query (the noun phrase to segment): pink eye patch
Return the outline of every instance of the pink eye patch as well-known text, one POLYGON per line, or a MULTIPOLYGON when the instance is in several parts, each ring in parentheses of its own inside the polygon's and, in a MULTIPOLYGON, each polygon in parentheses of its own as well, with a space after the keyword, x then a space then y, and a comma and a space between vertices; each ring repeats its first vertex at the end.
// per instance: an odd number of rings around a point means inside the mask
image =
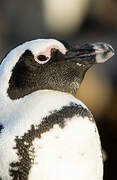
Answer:
POLYGON ((51 49, 53 48, 58 49, 60 48, 56 45, 52 45, 50 46, 46 49, 45 50, 45 51, 39 53, 37 57, 35 57, 35 60, 40 64, 44 64, 48 62, 51 58, 51 49))

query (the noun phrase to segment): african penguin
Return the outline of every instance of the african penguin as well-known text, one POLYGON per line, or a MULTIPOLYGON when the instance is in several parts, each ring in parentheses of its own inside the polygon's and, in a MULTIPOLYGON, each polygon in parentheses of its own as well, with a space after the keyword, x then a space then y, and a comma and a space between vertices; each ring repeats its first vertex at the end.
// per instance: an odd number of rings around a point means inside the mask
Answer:
POLYGON ((3 59, 0 66, 0 179, 3 180, 80 180, 103 180, 103 166, 100 140, 94 119, 91 113, 83 103, 74 97, 74 95, 80 86, 86 72, 93 64, 104 62, 112 56, 114 52, 111 46, 105 43, 89 43, 80 47, 72 46, 65 42, 52 39, 40 39, 27 42, 10 51, 3 59))

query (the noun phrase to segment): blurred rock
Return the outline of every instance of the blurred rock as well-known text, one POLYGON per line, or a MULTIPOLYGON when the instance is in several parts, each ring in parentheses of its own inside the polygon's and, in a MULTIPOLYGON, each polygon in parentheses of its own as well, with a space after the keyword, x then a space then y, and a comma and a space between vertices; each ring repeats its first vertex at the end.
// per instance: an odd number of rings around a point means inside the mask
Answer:
POLYGON ((100 71, 94 67, 89 71, 87 72, 86 77, 85 77, 81 86, 76 95, 83 103, 87 105, 88 109, 89 108, 96 118, 96 119, 100 119, 101 115, 102 115, 109 105, 112 97, 112 86, 109 78, 108 78, 100 71))
POLYGON ((74 32, 80 28, 88 12, 90 5, 91 0, 43 0, 44 7, 44 11, 45 23, 49 30, 50 29, 52 32, 57 33, 63 35, 73 35, 74 32))
POLYGON ((116 87, 113 91, 113 93, 110 103, 106 112, 105 113, 105 117, 107 120, 111 130, 114 132, 115 131, 117 135, 117 85, 116 87))

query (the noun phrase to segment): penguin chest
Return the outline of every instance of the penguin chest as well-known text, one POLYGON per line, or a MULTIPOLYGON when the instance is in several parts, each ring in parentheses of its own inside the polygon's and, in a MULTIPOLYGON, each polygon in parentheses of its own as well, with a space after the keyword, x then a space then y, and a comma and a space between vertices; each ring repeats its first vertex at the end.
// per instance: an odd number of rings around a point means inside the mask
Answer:
MULTIPOLYGON (((89 110, 80 101, 69 95, 56 93, 52 97, 51 93, 46 92, 43 97, 41 102, 41 94, 38 98, 35 93, 31 99, 31 97, 24 101, 21 101, 20 107, 20 111, 14 113, 12 121, 10 121, 10 116, 7 122, 3 122, 4 128, 1 132, 0 141, 0 157, 1 155, 0 164, 0 178, 3 180, 47 180, 91 180, 103 180, 103 167, 101 149, 100 141, 97 129, 95 123, 91 114, 89 110)), ((17 108, 19 111, 19 106, 17 108)))
POLYGON ((103 174, 103 168, 101 150, 99 137, 96 126, 94 122, 90 121, 88 117, 83 117, 85 118, 75 116, 66 120, 65 126, 61 128, 59 125, 55 124, 52 129, 42 134, 40 138, 35 138, 32 144, 34 151, 34 159, 29 175, 29 180, 57 180, 85 180, 88 178, 88 180, 102 180, 103 174))

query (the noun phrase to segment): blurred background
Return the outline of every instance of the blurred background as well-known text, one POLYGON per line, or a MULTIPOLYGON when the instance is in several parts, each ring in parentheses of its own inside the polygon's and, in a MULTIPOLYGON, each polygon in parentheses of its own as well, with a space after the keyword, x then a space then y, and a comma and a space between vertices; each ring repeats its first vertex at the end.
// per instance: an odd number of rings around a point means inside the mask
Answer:
MULTIPOLYGON (((9 2, 8 0, 1 0, 0 5, 0 58, 1 60, 8 51, 13 48, 19 44, 24 42, 28 40, 39 38, 54 38, 67 40, 69 42, 80 45, 89 42, 93 42, 100 41, 110 43, 116 51, 117 43, 117 0, 31 0, 21 0, 19 1, 13 0, 9 2)), ((117 179, 116 168, 117 157, 116 152, 117 154, 117 65, 116 54, 107 62, 105 64, 97 65, 91 68, 86 75, 84 80, 79 91, 77 92, 76 96, 84 102, 89 108, 95 117, 100 134, 103 148, 106 153, 105 169, 104 176, 104 180, 117 179)))

